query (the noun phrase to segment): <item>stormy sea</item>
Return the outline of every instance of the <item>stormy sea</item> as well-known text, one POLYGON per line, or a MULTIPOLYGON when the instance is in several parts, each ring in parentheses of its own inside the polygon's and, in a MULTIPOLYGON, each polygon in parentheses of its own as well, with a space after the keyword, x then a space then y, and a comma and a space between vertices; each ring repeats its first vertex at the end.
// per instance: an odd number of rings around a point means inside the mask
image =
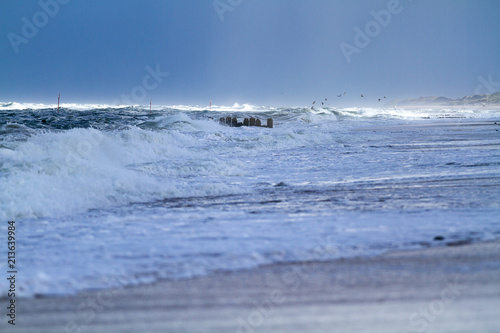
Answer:
MULTIPOLYGON (((53 105, 10 103, 0 103, 0 238, 5 246, 10 221, 15 221, 17 285, 19 296, 66 295, 89 289, 127 286, 250 268, 269 263, 336 259, 357 256, 371 256, 391 251, 463 244, 497 238, 500 234, 500 111, 481 107, 463 110, 441 109, 266 107, 236 104, 230 107, 150 106, 65 105, 59 110, 53 105), (265 124, 268 118, 273 118, 273 128, 221 125, 218 119, 229 116, 242 120, 253 117, 265 124)), ((7 272, 8 247, 1 245, 0 269, 7 272)), ((5 296, 8 280, 0 279, 0 296, 5 296)))

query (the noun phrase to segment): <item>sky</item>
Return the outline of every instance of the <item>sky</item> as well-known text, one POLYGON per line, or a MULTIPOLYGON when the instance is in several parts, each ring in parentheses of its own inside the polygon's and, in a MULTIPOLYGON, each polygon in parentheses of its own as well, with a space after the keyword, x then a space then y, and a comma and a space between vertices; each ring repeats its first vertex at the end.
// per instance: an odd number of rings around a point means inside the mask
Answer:
POLYGON ((63 103, 84 103, 149 105, 150 99, 154 105, 208 105, 210 100, 217 105, 249 104, 271 106, 303 106, 328 98, 328 104, 345 107, 374 103, 380 98, 399 99, 427 96, 443 96, 457 98, 478 93, 491 93, 500 90, 500 0, 204 0, 28 0, 24 1, 0 0, 0 102, 56 103, 59 92, 63 103))

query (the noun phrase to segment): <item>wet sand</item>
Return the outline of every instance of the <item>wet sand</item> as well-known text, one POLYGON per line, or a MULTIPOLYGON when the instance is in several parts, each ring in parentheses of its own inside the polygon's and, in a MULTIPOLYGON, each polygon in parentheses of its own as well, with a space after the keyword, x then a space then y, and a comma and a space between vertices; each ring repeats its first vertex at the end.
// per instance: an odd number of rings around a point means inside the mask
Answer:
MULTIPOLYGON (((119 289, 85 292, 75 296, 17 299, 16 326, 8 325, 4 314, 0 327, 0 332, 267 332, 497 332, 500 325, 500 240, 491 242, 391 253, 376 257, 347 259, 324 262, 305 262, 264 266, 250 270, 228 273, 223 272, 208 276, 119 289)), ((6 304, 7 300, 2 298, 1 303, 6 304)))

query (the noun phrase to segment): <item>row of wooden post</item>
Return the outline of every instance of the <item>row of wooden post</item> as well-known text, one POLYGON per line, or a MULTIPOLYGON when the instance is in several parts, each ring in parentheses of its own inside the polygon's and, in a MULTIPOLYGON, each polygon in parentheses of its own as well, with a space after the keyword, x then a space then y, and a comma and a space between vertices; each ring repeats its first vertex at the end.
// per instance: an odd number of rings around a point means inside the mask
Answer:
POLYGON ((237 118, 228 116, 229 117, 223 118, 225 117, 221 117, 219 121, 221 125, 226 125, 232 127, 250 126, 255 127, 260 127, 273 128, 273 119, 268 117, 267 121, 267 125, 262 125, 261 120, 253 117, 248 118, 244 118, 243 122, 238 122, 237 118))

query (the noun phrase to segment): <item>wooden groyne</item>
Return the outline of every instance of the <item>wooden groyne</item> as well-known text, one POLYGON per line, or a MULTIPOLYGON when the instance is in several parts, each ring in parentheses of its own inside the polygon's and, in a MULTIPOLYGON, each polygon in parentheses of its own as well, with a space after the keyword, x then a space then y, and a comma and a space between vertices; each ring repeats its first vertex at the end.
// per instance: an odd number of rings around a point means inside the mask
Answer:
POLYGON ((238 127, 247 126, 256 127, 273 128, 273 119, 268 117, 266 125, 262 125, 262 124, 261 120, 253 117, 248 118, 244 118, 243 122, 238 122, 238 119, 235 117, 231 117, 227 116, 229 117, 221 117, 219 121, 220 124, 223 125, 233 127, 238 127))

